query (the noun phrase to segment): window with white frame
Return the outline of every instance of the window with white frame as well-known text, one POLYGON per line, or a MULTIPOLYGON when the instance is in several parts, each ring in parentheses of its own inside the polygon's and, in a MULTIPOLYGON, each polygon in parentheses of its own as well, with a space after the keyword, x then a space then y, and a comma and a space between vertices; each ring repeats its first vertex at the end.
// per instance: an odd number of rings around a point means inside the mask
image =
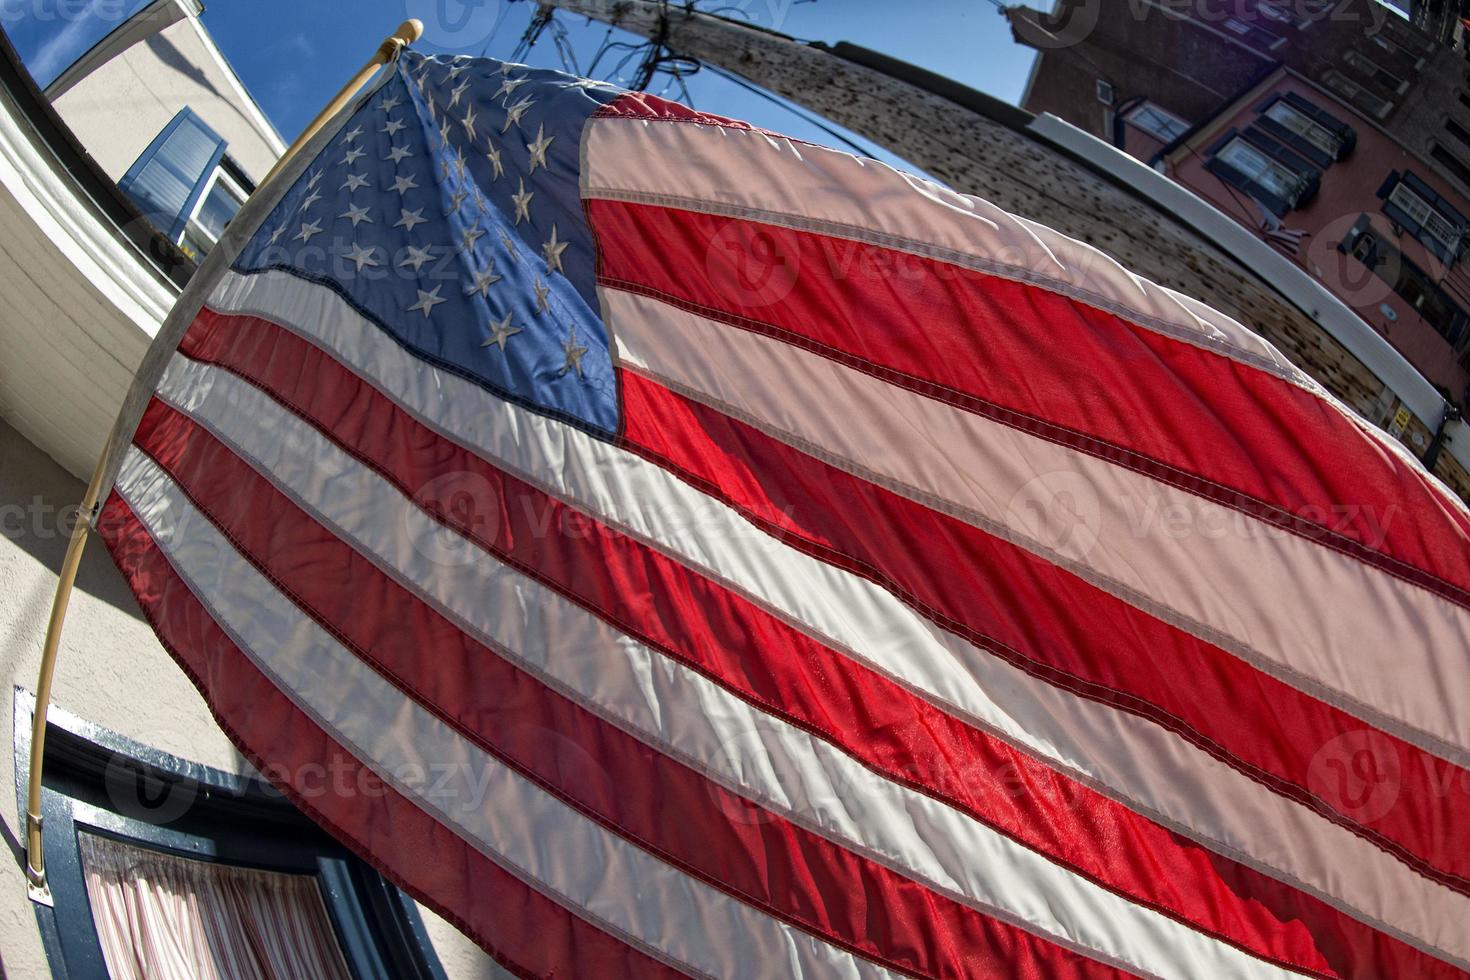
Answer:
POLYGON ((1330 157, 1336 158, 1343 141, 1341 136, 1333 132, 1284 99, 1278 99, 1266 108, 1264 115, 1279 124, 1292 133, 1316 147, 1330 157))
POLYGON ((197 261, 209 251, 248 195, 248 189, 230 174, 232 166, 226 156, 227 142, 205 123, 198 114, 188 107, 181 110, 150 144, 118 183, 150 222, 197 261))
POLYGON ((1383 202, 1382 210, 1400 232, 1416 239, 1432 254, 1445 263, 1452 264, 1458 261, 1470 230, 1470 222, 1453 203, 1418 175, 1410 171, 1390 173, 1378 193, 1383 202))
POLYGON ((1301 194, 1303 183, 1301 176, 1289 167, 1273 159, 1264 152, 1237 135, 1216 152, 1215 159, 1227 164, 1245 180, 1265 191, 1272 196, 1288 203, 1294 202, 1301 194))
POLYGON ((1400 180, 1390 192, 1387 199, 1416 221, 1422 231, 1450 252, 1457 251, 1460 238, 1460 229, 1405 182, 1400 180))
POLYGON ((223 234, 225 228, 244 204, 247 194, 237 181, 227 173, 224 167, 217 167, 193 212, 188 218, 180 245, 197 260, 207 254, 223 234))
POLYGON ((1164 143, 1171 143, 1188 130, 1189 124, 1153 103, 1145 102, 1128 111, 1125 116, 1127 121, 1164 143))

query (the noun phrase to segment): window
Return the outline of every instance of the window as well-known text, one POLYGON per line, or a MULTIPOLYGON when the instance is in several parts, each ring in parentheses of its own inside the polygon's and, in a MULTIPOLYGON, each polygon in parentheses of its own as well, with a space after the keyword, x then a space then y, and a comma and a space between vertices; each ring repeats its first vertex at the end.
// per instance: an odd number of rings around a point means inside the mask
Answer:
POLYGON ((1224 21, 1224 27, 1228 32, 1257 47, 1264 48, 1272 48, 1281 43, 1284 39, 1266 30, 1231 16, 1224 21))
MULTIPOLYGON (((259 972, 237 971, 240 975, 386 980, 445 980, 414 902, 259 779, 243 778, 169 756, 74 718, 53 705, 48 718, 42 803, 46 866, 54 907, 36 906, 43 941, 54 975, 72 980, 107 980, 109 964, 157 938, 171 941, 159 947, 181 955, 218 952, 270 961, 285 956, 295 967, 282 971, 266 961, 259 972), (144 895, 133 887, 138 867, 169 886, 144 895), (250 933, 247 944, 238 942, 241 927, 250 933)), ((32 694, 15 691, 16 763, 22 774, 28 759, 32 694)), ((205 976, 171 955, 168 976, 205 976)))
POLYGON ((220 231, 248 194, 238 181, 221 172, 227 144, 188 107, 177 114, 118 183, 155 227, 198 259, 216 242, 220 231))
POLYGON ((1098 78, 1095 89, 1097 101, 1107 105, 1112 105, 1115 100, 1115 90, 1111 83, 1098 78))
POLYGON ((1347 155, 1356 143, 1356 133, 1351 127, 1311 102, 1292 91, 1270 99, 1261 109, 1258 123, 1264 130, 1285 143, 1320 167, 1325 167, 1347 155))
POLYGON ((1400 95, 1407 89, 1408 83, 1380 66, 1356 50, 1349 50, 1344 53, 1344 61, 1353 68, 1369 78, 1384 89, 1400 95))
POLYGON ((224 229, 243 205, 247 195, 238 182, 221 167, 216 169, 194 212, 187 221, 181 245, 197 261, 207 254, 223 233, 224 229))
POLYGON ((1154 104, 1145 102, 1126 113, 1126 120, 1164 143, 1171 143, 1190 128, 1186 122, 1154 104))
POLYGON ((319 884, 312 875, 275 872, 183 857, 84 830, 77 836, 88 900, 110 977, 136 976, 140 950, 146 952, 150 968, 195 976, 214 975, 218 965, 230 964, 219 973, 271 978, 312 977, 321 980, 350 980, 345 955, 335 935, 319 884))
POLYGON ((1465 147, 1470 148, 1470 131, 1460 124, 1455 120, 1451 118, 1446 120, 1446 131, 1457 139, 1465 147))
POLYGON ((1393 103, 1375 94, 1336 71, 1327 71, 1323 77, 1323 82, 1331 89, 1342 95, 1351 103, 1376 118, 1383 119, 1393 110, 1393 103))
POLYGON ((1299 190, 1299 178, 1297 174, 1285 166, 1271 159, 1264 153, 1238 136, 1225 146, 1217 155, 1217 159, 1229 164, 1252 182, 1280 198, 1291 200, 1299 190))
POLYGON ((1232 130, 1211 148, 1206 167, 1219 178, 1251 195, 1261 206, 1280 216, 1305 203, 1315 192, 1320 181, 1320 173, 1304 160, 1268 136, 1253 129, 1242 134, 1232 130))
POLYGON ((1372 231, 1367 215, 1362 215, 1338 248, 1355 257, 1391 286, 1397 295, 1412 308, 1456 349, 1461 348, 1470 337, 1470 317, 1418 266, 1372 231))
POLYGON ((1440 259, 1451 263, 1459 257, 1466 220, 1452 206, 1412 173, 1400 175, 1396 173, 1391 175, 1380 195, 1384 200, 1384 212, 1396 224, 1415 237, 1440 259))
POLYGON ((1381 49, 1393 57, 1399 58, 1412 63, 1414 68, 1422 68, 1425 59, 1405 47, 1382 31, 1369 35, 1370 39, 1381 49))
POLYGON ((1463 185, 1470 186, 1470 166, 1436 141, 1431 147, 1431 157, 1437 162, 1444 166, 1447 173, 1459 180, 1463 185))
POLYGON ((1401 18, 1393 16, 1385 16, 1382 22, 1381 33, 1388 36, 1403 49, 1426 56, 1434 50, 1435 42, 1433 38, 1417 29, 1401 18))

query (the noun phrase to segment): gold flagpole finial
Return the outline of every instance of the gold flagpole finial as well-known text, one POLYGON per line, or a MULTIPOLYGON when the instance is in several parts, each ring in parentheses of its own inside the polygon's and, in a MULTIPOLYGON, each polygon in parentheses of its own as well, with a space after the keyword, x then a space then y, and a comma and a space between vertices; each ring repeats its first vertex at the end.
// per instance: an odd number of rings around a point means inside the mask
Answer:
POLYGON ((403 22, 394 33, 385 40, 379 50, 379 56, 385 63, 396 59, 403 49, 419 40, 423 36, 424 30, 423 20, 412 18, 403 22))
POLYGON ((425 27, 421 20, 414 18, 405 21, 388 37, 384 40, 374 55, 310 123, 279 159, 257 188, 266 186, 284 167, 367 83, 382 66, 393 63, 405 48, 422 37, 425 27))

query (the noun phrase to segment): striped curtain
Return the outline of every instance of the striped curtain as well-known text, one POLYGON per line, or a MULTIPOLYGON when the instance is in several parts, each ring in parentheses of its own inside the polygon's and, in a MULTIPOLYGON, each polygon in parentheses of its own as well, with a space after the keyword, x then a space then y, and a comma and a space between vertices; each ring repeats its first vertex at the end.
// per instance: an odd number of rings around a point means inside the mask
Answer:
POLYGON ((83 833, 79 841, 93 919, 112 980, 348 980, 349 975, 314 877, 275 873, 182 858, 83 833))

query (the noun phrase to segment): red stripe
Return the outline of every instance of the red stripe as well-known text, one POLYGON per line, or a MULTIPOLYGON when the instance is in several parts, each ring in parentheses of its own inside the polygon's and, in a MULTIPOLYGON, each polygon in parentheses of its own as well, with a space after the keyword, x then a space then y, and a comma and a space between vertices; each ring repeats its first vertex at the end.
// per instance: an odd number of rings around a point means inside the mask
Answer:
POLYGON ((1316 396, 1280 378, 1134 324, 1049 290, 862 243, 707 214, 616 201, 588 200, 587 213, 599 240, 600 279, 807 348, 889 381, 1069 447, 1081 449, 1319 542, 1470 608, 1470 518, 1429 486, 1429 478, 1365 437, 1353 422, 1316 396), (741 289, 742 275, 753 282, 766 272, 760 261, 786 263, 791 289, 741 289))
POLYGON ((625 440, 631 447, 740 509, 802 549, 882 584, 940 624, 1051 683, 1153 720, 1276 791, 1316 809, 1437 880, 1463 889, 1461 875, 1470 864, 1470 774, 1401 740, 1375 731, 1372 744, 1391 755, 1400 780, 1395 805, 1366 824, 1354 821, 1353 794, 1342 791, 1318 750, 1367 727, 1347 713, 1298 691, 1192 635, 1153 617, 1017 546, 823 463, 717 411, 683 398, 653 382, 624 371, 625 440))
POLYGON ((658 554, 564 507, 429 431, 323 352, 263 320, 204 313, 184 341, 185 351, 254 379, 407 491, 432 485, 433 493, 416 493, 419 504, 625 630, 698 668, 741 696, 839 745, 884 774, 946 800, 1096 881, 1263 955, 1324 972, 1371 976, 1382 963, 1411 963, 1414 969, 1455 976, 1455 972, 1296 891, 1196 847, 908 694, 879 675, 840 657, 736 596, 658 554), (453 505, 459 493, 483 503, 470 515, 453 505))
POLYGON ((587 923, 501 868, 380 780, 285 697, 225 635, 173 569, 124 500, 113 493, 101 514, 100 533, 161 641, 209 703, 216 720, 258 772, 268 775, 296 806, 411 895, 440 914, 519 976, 625 976, 679 978, 683 975, 587 923), (323 782, 315 777, 324 769, 344 776, 323 782))
POLYGON ((136 439, 249 560, 358 656, 481 747, 581 812, 692 875, 758 908, 896 970, 930 976, 960 976, 977 967, 992 973, 1014 968, 1039 975, 1115 976, 1117 972, 976 912, 757 807, 588 712, 470 638, 311 518, 218 440, 184 416, 156 401, 146 411, 136 439))

